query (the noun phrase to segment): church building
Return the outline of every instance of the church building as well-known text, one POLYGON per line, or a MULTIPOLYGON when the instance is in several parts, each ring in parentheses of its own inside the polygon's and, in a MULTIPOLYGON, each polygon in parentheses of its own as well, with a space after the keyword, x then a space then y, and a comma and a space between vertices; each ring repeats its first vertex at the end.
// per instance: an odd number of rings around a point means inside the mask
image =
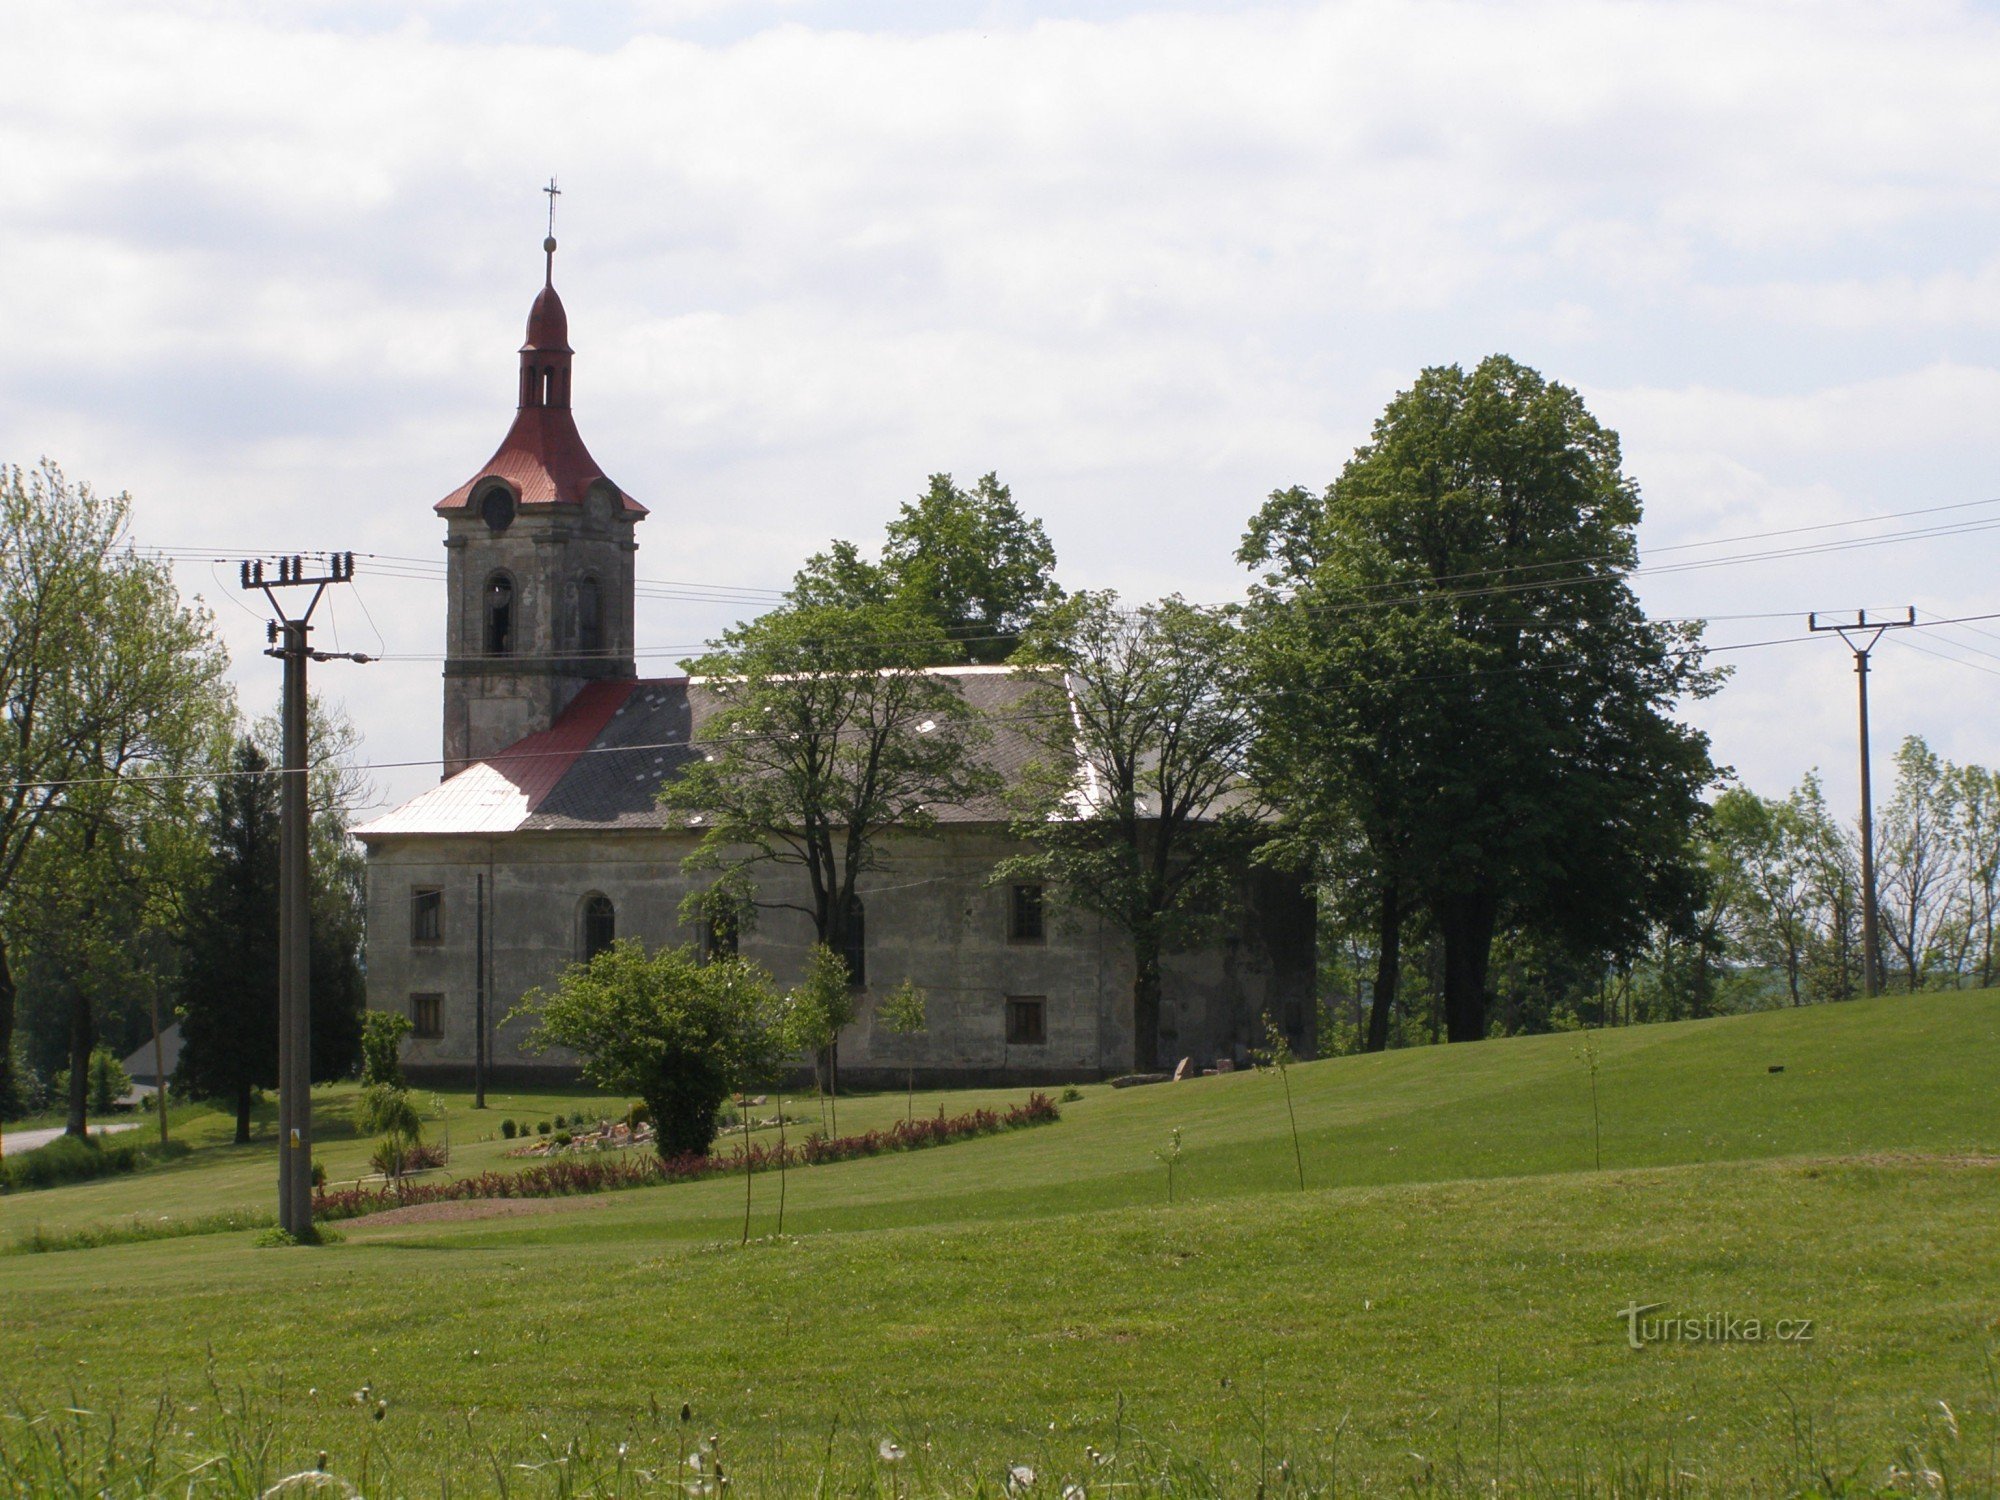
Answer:
MULTIPOLYGON (((500 447, 469 481, 436 503, 448 557, 441 784, 355 831, 367 851, 367 1004, 411 1018, 404 1066, 413 1079, 456 1083, 483 1065, 494 1082, 575 1076, 571 1057, 522 1051, 527 1022, 507 1019, 523 994, 623 937, 655 947, 699 940, 677 911, 696 879, 680 867, 697 836, 657 807, 656 793, 698 750, 693 743, 715 700, 707 684, 684 677, 640 679, 635 666, 634 596, 639 527, 649 510, 604 474, 574 422, 567 316, 553 284, 553 237, 519 357, 518 410, 500 447)), ((994 866, 1019 849, 997 800, 940 809, 933 833, 890 841, 881 866, 863 886, 848 960, 857 982, 857 1020, 840 1038, 841 1079, 856 1086, 902 1082, 906 1068, 928 1083, 1082 1081, 1191 1061, 1243 1063, 1271 1013, 1309 1056, 1314 1038, 1315 921, 1310 893, 1295 879, 1261 877, 1229 937, 1167 959, 1159 1057, 1135 1057, 1130 940, 1091 913, 1065 910, 1034 884, 993 884, 994 866), (907 978, 927 992, 928 1029, 906 1037, 875 1026, 874 1001, 907 978)), ((979 754, 1005 779, 1032 753, 1005 714, 1030 688, 1008 667, 938 668, 993 727, 979 754)), ((797 979, 813 931, 803 915, 776 910, 742 939, 742 951, 787 984, 797 979)), ((758 876, 767 887, 792 873, 766 867, 758 876)))

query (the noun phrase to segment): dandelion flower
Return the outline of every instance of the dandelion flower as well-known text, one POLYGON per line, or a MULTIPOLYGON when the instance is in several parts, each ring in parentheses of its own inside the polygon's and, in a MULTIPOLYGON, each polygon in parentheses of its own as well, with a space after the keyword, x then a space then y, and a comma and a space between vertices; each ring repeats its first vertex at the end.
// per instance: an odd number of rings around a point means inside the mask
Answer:
POLYGON ((1034 1485, 1036 1476, 1032 1467, 1024 1464, 1016 1464, 1009 1468, 1006 1480, 1006 1491, 1011 1496, 1023 1493, 1034 1485))
POLYGON ((893 1463, 901 1461, 906 1456, 905 1450, 891 1439, 883 1438, 878 1445, 878 1454, 883 1461, 893 1463))
POLYGON ((1062 1493, 1062 1500, 1086 1500, 1086 1492, 1081 1484, 1074 1483, 1066 1484, 1062 1493))

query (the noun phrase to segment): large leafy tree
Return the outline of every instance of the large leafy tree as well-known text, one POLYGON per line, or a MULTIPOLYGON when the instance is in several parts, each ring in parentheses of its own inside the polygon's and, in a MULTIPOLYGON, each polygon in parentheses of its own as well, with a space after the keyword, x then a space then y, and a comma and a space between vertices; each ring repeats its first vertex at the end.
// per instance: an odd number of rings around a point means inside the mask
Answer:
POLYGON ((1676 700, 1717 685, 1701 658, 1698 626, 1648 621, 1625 579, 1636 560, 1637 487, 1622 471, 1617 436, 1593 420, 1576 393, 1501 355, 1472 369, 1430 368, 1392 402, 1324 496, 1281 491, 1254 520, 1238 556, 1262 572, 1252 603, 1262 764, 1305 821, 1362 827, 1383 889, 1426 907, 1443 942, 1446 1029, 1453 1041, 1486 1033, 1494 934, 1509 921, 1584 953, 1633 954, 1662 916, 1691 916, 1702 876, 1693 838, 1704 789, 1716 779, 1704 736, 1673 717, 1676 700))
POLYGON ((182 602, 165 566, 139 556, 125 539, 131 506, 127 496, 102 496, 45 461, 36 470, 0 469, 0 783, 0 1070, 9 1066, 15 1015, 14 955, 26 951, 65 1013, 71 1077, 70 1129, 82 1131, 89 1055, 96 1043, 101 1005, 144 988, 164 947, 148 937, 180 877, 174 849, 181 775, 204 759, 229 708, 225 658, 205 610, 182 602))
POLYGON ((986 474, 969 490, 955 484, 950 474, 932 474, 925 492, 888 524, 879 561, 865 559, 856 543, 837 540, 827 552, 815 555, 797 577, 794 594, 803 603, 848 605, 891 604, 934 625, 945 639, 933 648, 936 664, 1003 662, 1017 649, 1022 632, 1063 597, 1053 579, 1056 555, 1039 521, 1023 515, 995 473, 986 474))
POLYGON ((934 826, 936 806, 964 802, 995 788, 973 753, 987 734, 951 680, 924 670, 944 650, 945 638, 936 624, 893 603, 827 604, 796 602, 730 631, 688 669, 704 677, 717 705, 695 735, 700 754, 660 793, 663 804, 684 811, 703 834, 688 867, 730 871, 740 892, 756 866, 770 866, 797 879, 757 887, 757 907, 800 911, 811 921, 817 942, 844 953, 863 875, 876 868, 886 836, 927 833, 934 826))
POLYGON ((1031 851, 1001 863, 995 879, 1034 878, 1049 882, 1058 902, 1098 914, 1124 933, 1132 944, 1134 1067, 1150 1070, 1162 1061, 1163 955, 1216 927, 1232 909, 1253 848, 1266 834, 1243 778, 1252 722, 1241 684, 1239 634, 1229 614, 1172 599, 1126 611, 1109 592, 1078 594, 1029 632, 1022 648, 1034 694, 1022 721, 1041 749, 1013 792, 1018 812, 1012 829, 1031 851))

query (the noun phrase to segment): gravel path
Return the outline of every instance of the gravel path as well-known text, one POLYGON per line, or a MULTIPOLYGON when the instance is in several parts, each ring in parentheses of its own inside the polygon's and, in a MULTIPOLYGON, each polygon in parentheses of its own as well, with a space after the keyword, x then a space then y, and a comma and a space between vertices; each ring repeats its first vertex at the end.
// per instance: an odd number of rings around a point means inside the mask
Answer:
MULTIPOLYGON (((47 1144, 65 1133, 61 1126, 17 1132, 9 1130, 4 1134, 4 1149, 8 1154, 25 1153, 47 1144)), ((138 1128, 138 1121, 91 1126, 92 1135, 105 1135, 138 1128)))

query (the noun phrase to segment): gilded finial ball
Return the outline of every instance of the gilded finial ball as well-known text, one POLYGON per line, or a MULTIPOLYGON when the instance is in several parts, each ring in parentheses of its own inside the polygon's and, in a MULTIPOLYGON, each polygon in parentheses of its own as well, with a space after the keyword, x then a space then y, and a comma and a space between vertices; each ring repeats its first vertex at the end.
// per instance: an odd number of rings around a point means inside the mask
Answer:
POLYGON ((552 235, 545 239, 543 247, 546 252, 554 252, 557 248, 557 241, 552 235))

